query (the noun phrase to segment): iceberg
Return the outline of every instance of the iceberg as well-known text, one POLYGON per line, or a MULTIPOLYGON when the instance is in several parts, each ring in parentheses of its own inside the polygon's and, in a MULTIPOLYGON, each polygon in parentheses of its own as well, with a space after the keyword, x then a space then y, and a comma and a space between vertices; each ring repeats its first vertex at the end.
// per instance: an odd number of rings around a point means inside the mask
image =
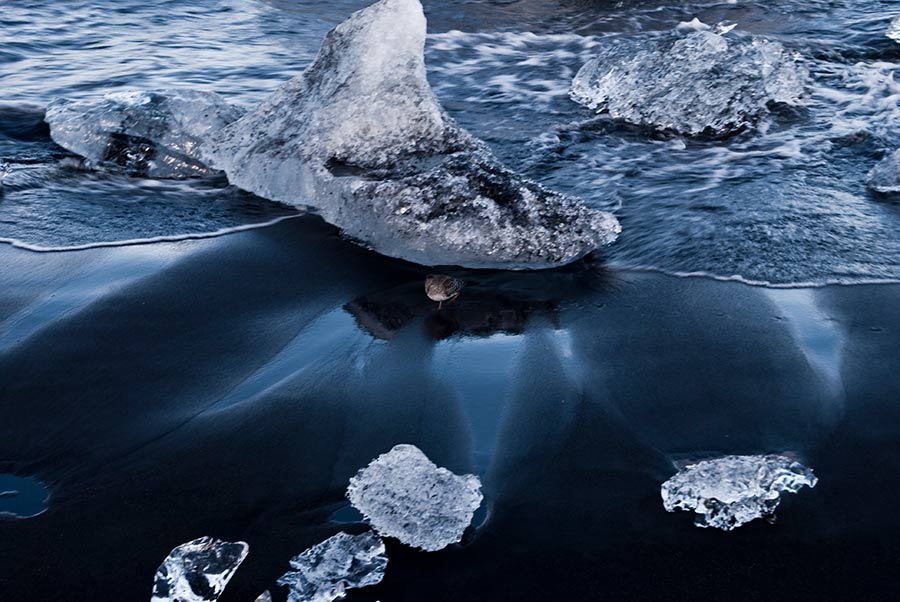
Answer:
POLYGON ((226 542, 209 537, 202 537, 176 547, 163 562, 156 572, 151 602, 213 602, 218 599, 238 567, 246 557, 249 550, 248 544, 244 542, 226 542))
POLYGON ((346 494, 351 503, 366 519, 380 535, 395 538, 405 544, 428 551, 436 551, 461 540, 463 532, 471 522, 475 511, 483 500, 480 480, 474 475, 459 476, 432 463, 423 452, 413 445, 400 444, 375 459, 351 478, 346 494))
POLYGON ((388 562, 383 541, 371 531, 358 535, 352 535, 342 532, 308 549, 291 560, 290 564, 297 571, 285 573, 276 583, 290 588, 287 602, 331 602, 345 597, 347 589, 365 587, 381 582, 388 562))
POLYGON ((869 188, 876 192, 884 194, 893 194, 900 193, 900 148, 883 159, 869 172, 867 183, 869 188))
POLYGON ((419 0, 383 0, 355 13, 328 33, 315 60, 301 75, 283 85, 270 98, 238 120, 214 133, 200 151, 209 164, 224 171, 232 184, 266 198, 290 204, 314 207, 325 220, 339 227, 348 236, 381 253, 427 265, 455 264, 468 267, 543 268, 568 263, 615 239, 621 229, 615 217, 525 179, 502 165, 485 144, 462 129, 441 107, 427 81, 424 59, 426 20, 419 0))
POLYGON ((891 39, 899 43, 900 43, 900 15, 899 15, 893 19, 888 28, 886 32, 886 36, 891 39))
POLYGON ((712 527, 729 531, 755 519, 763 517, 771 520, 784 492, 795 493, 804 486, 814 487, 818 481, 811 469, 785 456, 771 455, 729 456, 703 461, 686 466, 662 485, 661 492, 664 508, 671 513, 677 510, 695 511, 695 524, 700 527, 712 527))
POLYGON ((608 47, 579 70, 572 82, 570 97, 577 102, 598 112, 604 112, 614 119, 666 132, 691 136, 723 137, 754 127, 774 104, 797 106, 801 104, 809 74, 796 53, 788 50, 778 43, 759 36, 731 32, 732 24, 709 27, 695 20, 648 43, 646 39, 630 40, 608 47))
POLYGON ((87 166, 122 171, 130 175, 157 178, 205 177, 216 173, 201 160, 198 149, 211 133, 236 120, 243 112, 214 93, 185 90, 162 90, 150 92, 118 92, 108 94, 99 99, 81 100, 57 99, 48 106, 44 120, 50 125, 51 137, 60 146, 83 157, 87 166))

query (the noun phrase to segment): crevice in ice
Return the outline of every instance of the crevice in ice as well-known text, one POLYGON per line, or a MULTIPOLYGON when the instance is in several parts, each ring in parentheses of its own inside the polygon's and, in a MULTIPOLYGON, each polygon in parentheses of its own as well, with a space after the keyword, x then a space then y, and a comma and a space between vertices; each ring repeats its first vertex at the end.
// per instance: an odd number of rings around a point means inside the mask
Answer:
POLYGON ((615 239, 621 227, 611 214, 596 210, 525 179, 503 166, 484 144, 459 127, 440 106, 427 81, 424 60, 426 22, 419 0, 382 0, 354 14, 328 34, 315 61, 299 76, 284 85, 256 109, 214 134, 202 151, 209 163, 225 171, 232 184, 264 197, 297 205, 314 206, 326 220, 342 229, 346 235, 384 254, 428 265, 455 264, 469 267, 540 268, 568 263, 615 239))
POLYGON ((226 542, 209 537, 202 537, 176 547, 163 562, 156 572, 151 602, 213 602, 217 600, 241 563, 246 557, 250 547, 244 542, 226 542))
POLYGON ((110 93, 99 99, 74 101, 65 99, 56 100, 48 106, 45 118, 50 127, 51 136, 57 144, 83 157, 88 167, 109 169, 137 176, 159 178, 180 178, 209 176, 216 173, 201 160, 198 149, 210 134, 240 117, 241 110, 227 103, 215 93, 186 90, 164 90, 152 92, 124 92, 110 93))
POLYGON ((277 583, 289 587, 288 602, 328 602, 345 597, 346 590, 374 585, 382 581, 388 561, 383 541, 370 531, 359 535, 352 535, 341 532, 310 548, 292 559, 290 563, 295 570, 282 576, 277 583))
POLYGON ((570 92, 573 100, 617 120, 666 132, 691 136, 716 137, 728 136, 756 126, 773 105, 800 106, 809 74, 796 53, 771 40, 730 30, 735 26, 722 24, 713 29, 695 19, 658 38, 631 38, 607 46, 593 59, 584 65, 574 78, 570 92))
POLYGON ((869 188, 877 193, 886 194, 900 194, 900 148, 877 163, 869 173, 867 183, 869 188))
POLYGON ((805 486, 814 487, 818 481, 811 469, 785 455, 765 455, 727 456, 698 462, 686 466, 662 485, 661 492, 664 508, 671 513, 677 510, 692 511, 696 513, 695 524, 700 527, 711 527, 729 531, 758 518, 765 518, 772 521, 782 493, 795 493, 805 486))
POLYGON ((423 452, 413 445, 400 444, 375 459, 350 479, 347 496, 353 506, 360 511, 372 527, 382 536, 395 538, 405 544, 428 551, 436 551, 460 541, 466 528, 471 524, 475 510, 480 506, 483 499, 479 477, 472 475, 456 475, 445 468, 438 468, 423 452))

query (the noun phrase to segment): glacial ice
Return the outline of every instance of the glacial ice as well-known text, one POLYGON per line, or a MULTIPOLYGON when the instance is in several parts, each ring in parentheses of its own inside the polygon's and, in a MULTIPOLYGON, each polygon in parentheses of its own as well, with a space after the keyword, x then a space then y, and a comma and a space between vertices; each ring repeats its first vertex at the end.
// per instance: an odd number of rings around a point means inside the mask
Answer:
POLYGON ((804 486, 814 487, 818 481, 811 469, 785 456, 771 455, 727 456, 699 462, 685 467, 663 484, 660 491, 666 511, 686 510, 696 512, 695 524, 700 527, 712 527, 729 531, 759 517, 772 518, 783 492, 795 493, 804 486))
POLYGON ((346 589, 366 587, 381 582, 388 562, 383 541, 372 531, 358 535, 352 535, 341 532, 310 548, 292 559, 289 563, 297 572, 287 572, 276 583, 289 587, 288 602, 328 602, 345 597, 346 589))
POLYGON ((893 19, 886 33, 886 36, 891 39, 900 43, 900 15, 899 15, 893 19))
POLYGON ((216 93, 185 90, 163 90, 151 92, 124 92, 110 93, 99 99, 79 100, 57 99, 48 106, 45 118, 51 129, 51 136, 57 144, 85 158, 88 166, 118 170, 132 175, 157 178, 181 178, 207 176, 215 173, 200 158, 198 148, 212 133, 237 119, 243 111, 225 102, 216 93))
POLYGON ((614 119, 663 131, 693 136, 727 136, 755 126, 768 111, 771 104, 800 105, 809 71, 799 62, 799 56, 776 42, 757 36, 730 31, 733 25, 721 25, 711 29, 696 21, 666 34, 659 41, 629 40, 608 47, 581 68, 574 78, 570 91, 573 100, 599 112, 606 112, 614 119))
POLYGON ((868 184, 869 188, 879 193, 888 194, 900 193, 900 148, 883 159, 869 172, 868 179, 868 184))
POLYGON ((454 264, 470 267, 541 268, 568 263, 615 239, 621 229, 615 217, 524 179, 502 165, 484 144, 459 127, 441 107, 427 81, 424 60, 426 23, 420 0, 382 0, 350 16, 327 35, 316 59, 302 74, 283 86, 257 108, 214 134, 201 151, 211 166, 224 170, 232 184, 272 200, 316 207, 323 218, 351 237, 385 254, 429 265, 454 264))
POLYGON ((245 542, 226 542, 209 537, 202 537, 176 547, 163 562, 156 572, 151 602, 212 602, 218 599, 238 567, 245 558, 250 548, 245 542))
POLYGON ((428 551, 437 551, 452 543, 459 542, 483 499, 480 480, 474 475, 459 476, 432 463, 423 452, 413 445, 401 444, 375 459, 350 479, 347 496, 353 506, 363 514, 366 519, 380 535, 396 538, 405 544, 428 551))

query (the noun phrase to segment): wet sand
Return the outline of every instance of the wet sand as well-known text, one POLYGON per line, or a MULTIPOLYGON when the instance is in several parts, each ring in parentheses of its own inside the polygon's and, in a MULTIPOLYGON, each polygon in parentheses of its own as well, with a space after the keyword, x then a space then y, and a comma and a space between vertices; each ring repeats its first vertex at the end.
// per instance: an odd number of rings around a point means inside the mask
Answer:
POLYGON ((895 571, 900 554, 900 384, 900 285, 869 285, 777 290, 720 281, 611 270, 598 259, 543 273, 455 272, 469 283, 459 300, 440 311, 423 296, 424 268, 384 258, 348 243, 316 219, 303 217, 266 228, 213 239, 60 253, 36 253, 0 245, 0 471, 38 477, 51 491, 49 509, 32 519, 0 521, 0 579, 4 601, 148 600, 154 571, 173 546, 203 535, 249 542, 251 551, 221 600, 252 600, 288 569, 287 559, 341 529, 358 532, 365 526, 336 522, 348 477, 396 443, 415 443, 441 466, 482 476, 487 510, 461 544, 430 555, 388 541, 388 574, 383 584, 351 593, 352 600, 836 600, 885 599, 900 583, 895 571), (697 529, 688 515, 665 513, 658 486, 676 471, 673 462, 712 454, 790 452, 815 470, 820 485, 784 499, 774 526, 759 520, 730 533, 697 529))

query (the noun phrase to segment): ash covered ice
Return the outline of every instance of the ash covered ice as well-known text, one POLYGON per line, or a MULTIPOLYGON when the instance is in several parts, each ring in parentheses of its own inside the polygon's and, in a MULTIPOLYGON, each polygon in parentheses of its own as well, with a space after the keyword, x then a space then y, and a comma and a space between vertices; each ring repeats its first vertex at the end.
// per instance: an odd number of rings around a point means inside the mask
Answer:
POLYGON ((883 159, 869 172, 867 181, 869 189, 884 194, 895 194, 900 193, 900 148, 883 159))
POLYGON ((240 117, 242 111, 226 102, 215 93, 184 90, 165 90, 150 92, 124 92, 110 93, 99 99, 74 101, 65 99, 54 100, 47 108, 45 119, 50 126, 52 138, 57 144, 85 158, 88 166, 122 171, 131 175, 156 178, 180 178, 208 176, 214 173, 200 158, 198 149, 211 133, 240 117))
POLYGON ((686 466, 662 485, 661 492, 664 507, 668 511, 684 510, 696 512, 695 525, 702 527, 712 527, 729 531, 758 518, 772 518, 783 492, 795 493, 804 486, 814 487, 818 481, 811 469, 787 457, 779 455, 752 455, 748 456, 728 456, 700 462, 686 466))
POLYGON ((381 582, 388 562, 383 541, 372 531, 358 535, 352 535, 341 532, 308 549, 291 560, 290 564, 296 571, 287 573, 278 580, 278 584, 289 587, 288 602, 328 602, 345 597, 346 589, 366 587, 381 582))
POLYGON ((452 543, 459 542, 483 499, 480 480, 474 475, 459 476, 432 463, 423 452, 413 445, 400 444, 375 459, 350 479, 347 496, 353 506, 362 513, 376 531, 383 536, 396 538, 405 544, 428 551, 437 551, 452 543))
POLYGON ((215 134, 202 151, 210 164, 225 171, 232 184, 272 200, 315 207, 324 219, 341 228, 347 235, 382 253, 428 265, 455 264, 469 267, 542 268, 568 263, 615 239, 621 229, 615 217, 529 181, 503 166, 483 143, 464 131, 441 107, 427 81, 424 59, 426 20, 419 0, 382 0, 350 16, 327 35, 316 59, 302 74, 283 86, 257 108, 215 134))
POLYGON ((226 542, 209 537, 202 537, 176 547, 160 566, 156 572, 151 602, 213 602, 218 599, 240 564, 246 557, 250 547, 244 542, 226 542))
POLYGON ((798 54, 771 40, 739 32, 732 32, 733 25, 723 25, 713 28, 695 20, 659 37, 630 39, 608 46, 596 57, 584 65, 575 76, 570 91, 571 98, 581 104, 618 120, 663 131, 692 136, 727 136, 755 126, 769 111, 772 104, 801 105, 809 72, 800 62, 798 54))

